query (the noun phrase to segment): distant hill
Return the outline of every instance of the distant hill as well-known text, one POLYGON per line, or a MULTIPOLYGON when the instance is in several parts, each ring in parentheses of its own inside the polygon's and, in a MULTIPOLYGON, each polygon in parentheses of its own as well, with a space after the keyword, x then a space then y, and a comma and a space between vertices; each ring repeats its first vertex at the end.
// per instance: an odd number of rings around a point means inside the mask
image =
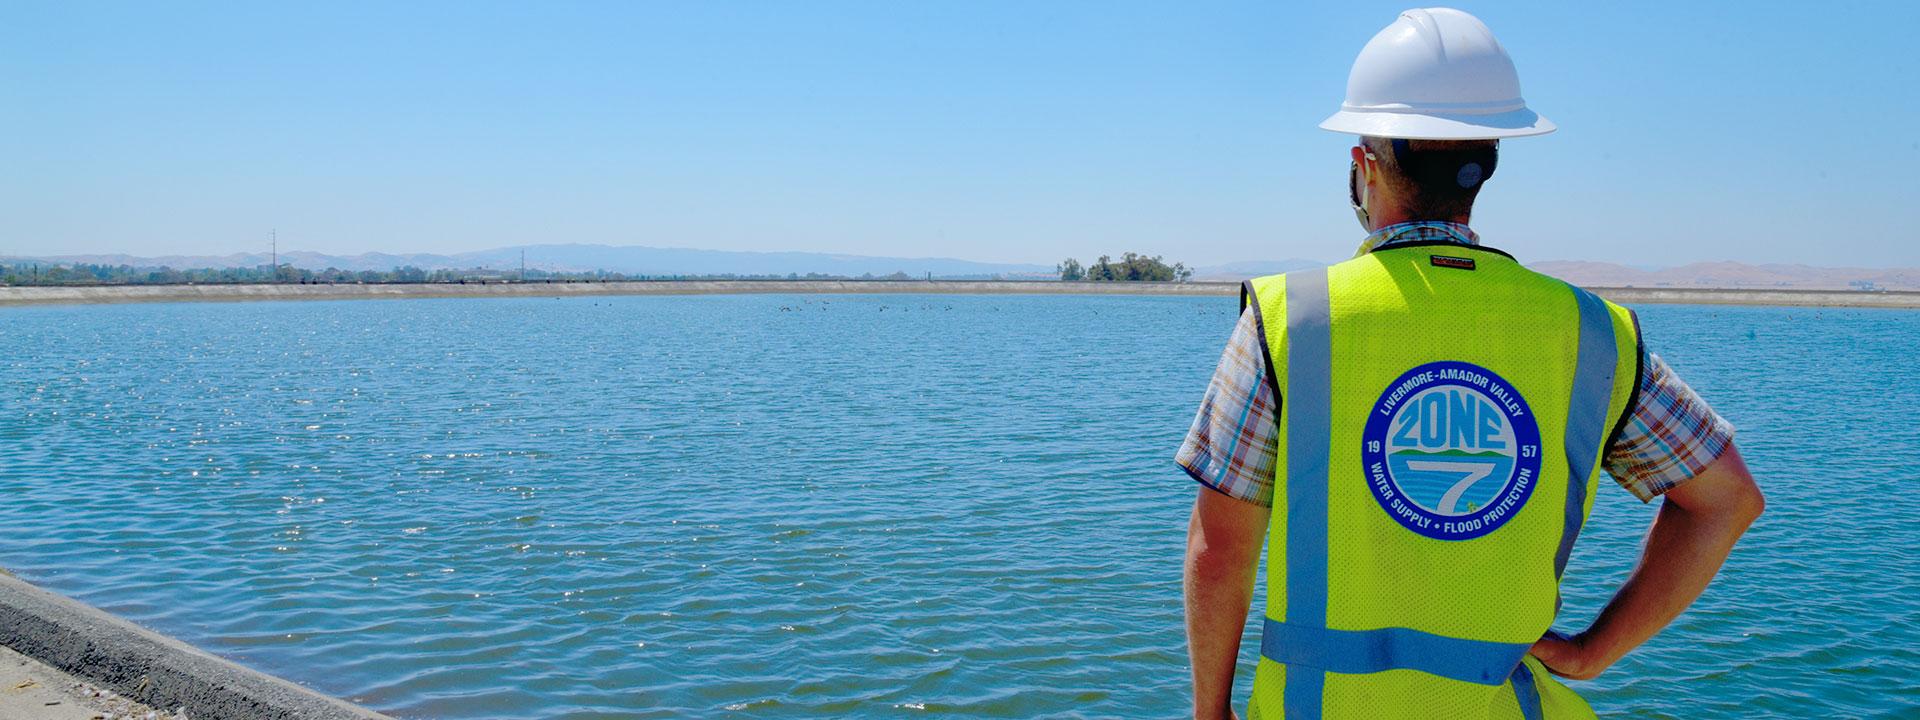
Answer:
POLYGON ((1736 262, 1707 262, 1662 269, 1642 269, 1609 263, 1585 261, 1546 261, 1529 264, 1532 268, 1582 286, 1609 287, 1647 287, 1759 289, 1897 290, 1920 291, 1920 268, 1826 268, 1795 264, 1766 264, 1754 265, 1736 262))
MULTIPOLYGON (((1545 261, 1529 263, 1529 267, 1582 286, 1602 287, 1848 290, 1891 290, 1920 291, 1920 268, 1828 268, 1794 264, 1750 264, 1735 262, 1707 262, 1668 268, 1637 268, 1611 263, 1587 261, 1545 261)), ((1235 281, 1327 264, 1310 260, 1290 259, 1274 261, 1250 261, 1195 268, 1194 280, 1235 281)))
MULTIPOLYGON (((369 253, 345 256, 299 251, 282 252, 279 261, 302 269, 387 270, 408 265, 426 270, 486 268, 508 270, 519 268, 523 250, 528 268, 562 272, 606 271, 637 275, 778 275, 815 273, 846 276, 883 275, 902 272, 915 277, 929 275, 948 278, 1023 277, 1055 277, 1052 265, 977 262, 950 258, 901 258, 802 252, 747 252, 629 246, 574 244, 550 244, 508 247, 447 255, 369 253)), ((169 256, 147 257, 122 254, 50 256, 0 259, 5 262, 30 261, 185 268, 255 267, 272 262, 268 253, 241 253, 222 256, 169 256)))

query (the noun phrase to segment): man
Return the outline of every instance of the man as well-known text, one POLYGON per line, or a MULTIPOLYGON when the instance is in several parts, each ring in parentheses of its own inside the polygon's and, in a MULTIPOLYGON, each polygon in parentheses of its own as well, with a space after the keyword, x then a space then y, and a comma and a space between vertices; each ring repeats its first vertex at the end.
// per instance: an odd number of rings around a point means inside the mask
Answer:
POLYGON ((1551 132, 1555 126, 1526 108, 1511 61, 1484 24, 1460 10, 1409 10, 1369 42, 1354 63, 1345 106, 1321 127, 1362 137, 1350 153, 1350 195, 1367 237, 1355 258, 1329 268, 1253 280, 1243 288, 1243 312, 1177 461, 1201 485, 1191 516, 1184 572, 1195 718, 1234 718, 1229 695, 1262 542, 1268 543, 1267 609, 1249 713, 1253 718, 1592 718, 1587 704, 1548 674, 1591 679, 1663 628, 1701 593, 1764 504, 1724 422, 1641 342, 1633 313, 1560 281, 1527 270, 1468 229, 1472 202, 1496 166, 1499 139, 1551 132), (1588 512, 1601 467, 1643 501, 1665 496, 1636 569, 1588 629, 1570 638, 1547 634, 1559 608, 1558 582, 1588 512))

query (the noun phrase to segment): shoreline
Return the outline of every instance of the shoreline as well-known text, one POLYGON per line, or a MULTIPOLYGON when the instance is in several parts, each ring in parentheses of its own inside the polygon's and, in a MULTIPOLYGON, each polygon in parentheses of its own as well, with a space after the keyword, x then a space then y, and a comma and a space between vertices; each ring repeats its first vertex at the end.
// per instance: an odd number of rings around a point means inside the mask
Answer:
MULTIPOLYGON (((636 295, 772 294, 1006 294, 1192 296, 1236 296, 1241 284, 1228 282, 1098 282, 922 280, 673 280, 649 281, 547 283, 387 284, 236 284, 71 286, 0 286, 0 306, 166 302, 212 302, 489 297, 550 297, 636 295)), ((1920 291, 1849 291, 1841 290, 1596 287, 1587 289, 1621 304, 1690 304, 1834 307, 1920 308, 1920 291)))
POLYGON ((200 720, 393 720, 387 716, 216 656, 0 570, 0 659, 12 693, 0 689, 0 719, 119 716, 137 706, 156 720, 171 708, 170 717, 190 717, 200 720))

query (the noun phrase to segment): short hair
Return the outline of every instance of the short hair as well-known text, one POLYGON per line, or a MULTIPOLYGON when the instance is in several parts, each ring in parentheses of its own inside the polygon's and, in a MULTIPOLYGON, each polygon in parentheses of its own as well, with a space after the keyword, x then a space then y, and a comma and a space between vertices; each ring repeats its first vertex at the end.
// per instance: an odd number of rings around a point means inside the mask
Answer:
POLYGON ((1444 219, 1468 216, 1484 180, 1491 176, 1497 162, 1498 140, 1398 140, 1364 135, 1360 141, 1373 155, 1383 169, 1383 175, 1406 200, 1405 211, 1415 219, 1444 219))

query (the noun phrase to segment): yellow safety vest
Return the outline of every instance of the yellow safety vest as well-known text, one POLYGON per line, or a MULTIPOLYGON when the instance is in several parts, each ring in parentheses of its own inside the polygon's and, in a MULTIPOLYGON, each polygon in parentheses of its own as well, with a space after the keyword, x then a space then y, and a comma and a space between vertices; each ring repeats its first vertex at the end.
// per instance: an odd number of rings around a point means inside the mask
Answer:
POLYGON ((1414 243, 1381 249, 1325 269, 1254 279, 1242 290, 1265 335, 1269 374, 1281 399, 1279 452, 1268 544, 1266 621, 1249 713, 1250 718, 1593 718, 1585 701, 1550 676, 1526 650, 1548 630, 1557 612, 1559 579, 1591 504, 1601 453, 1623 420, 1640 372, 1639 334, 1632 312, 1561 281, 1526 269, 1497 249, 1448 243, 1414 243))

